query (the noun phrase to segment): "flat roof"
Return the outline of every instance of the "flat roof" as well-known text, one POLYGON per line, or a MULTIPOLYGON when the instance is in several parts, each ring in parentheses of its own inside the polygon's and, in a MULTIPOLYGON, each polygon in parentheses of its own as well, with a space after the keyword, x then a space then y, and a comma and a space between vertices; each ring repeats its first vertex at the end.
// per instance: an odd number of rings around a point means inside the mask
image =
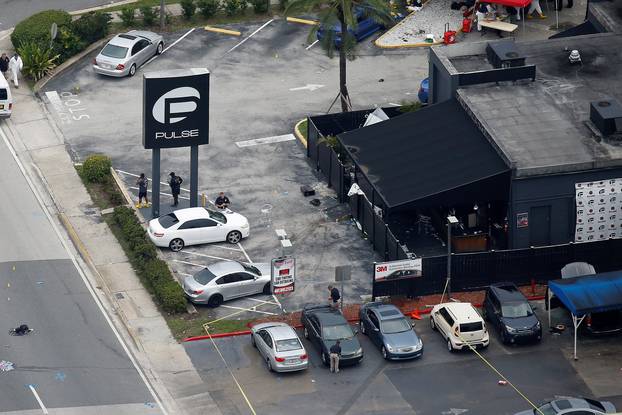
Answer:
MULTIPOLYGON (((519 52, 526 57, 526 64, 536 64, 536 80, 493 83, 465 87, 457 91, 458 99, 476 118, 494 147, 511 165, 517 177, 561 173, 622 166, 622 145, 611 144, 605 141, 598 141, 586 123, 589 118, 590 102, 611 98, 622 100, 622 34, 600 33, 591 35, 515 43, 519 52), (580 51, 582 64, 570 64, 567 57, 574 48, 580 51)), ((492 69, 491 65, 487 63, 485 50, 488 42, 478 42, 444 48, 434 48, 434 52, 452 74, 492 69)))

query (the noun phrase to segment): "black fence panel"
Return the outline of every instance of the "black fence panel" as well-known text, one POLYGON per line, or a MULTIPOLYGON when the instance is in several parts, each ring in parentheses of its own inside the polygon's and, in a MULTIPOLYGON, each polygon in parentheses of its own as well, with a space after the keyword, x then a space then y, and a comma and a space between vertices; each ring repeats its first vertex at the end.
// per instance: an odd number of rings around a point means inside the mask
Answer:
POLYGON ((320 131, 317 128, 312 119, 308 116, 308 122, 307 126, 308 130, 307 135, 307 156, 312 160, 313 164, 317 169, 319 155, 318 150, 318 140, 320 139, 321 135, 320 131))
POLYGON ((375 223, 373 239, 372 238, 374 249, 375 251, 380 254, 383 259, 386 255, 386 242, 388 229, 381 217, 376 214, 374 218, 375 223))
MULTIPOLYGON (((330 177, 331 161, 331 153, 332 149, 324 144, 320 144, 318 147, 318 155, 319 153, 318 161, 318 165, 319 169, 327 179, 330 177)), ((330 183, 328 183, 328 184, 330 188, 330 183)))
POLYGON ((375 215, 372 206, 368 202, 364 201, 361 204, 363 213, 362 216, 361 227, 362 225, 363 230, 368 237, 370 241, 373 241, 374 231, 374 217, 375 215))
POLYGON ((389 261, 398 260, 398 254, 399 244, 397 240, 391 231, 387 228, 387 244, 385 260, 389 261))
POLYGON ((331 147, 331 164, 329 180, 329 187, 333 187, 338 196, 343 193, 343 184, 344 168, 340 161, 336 152, 331 147))

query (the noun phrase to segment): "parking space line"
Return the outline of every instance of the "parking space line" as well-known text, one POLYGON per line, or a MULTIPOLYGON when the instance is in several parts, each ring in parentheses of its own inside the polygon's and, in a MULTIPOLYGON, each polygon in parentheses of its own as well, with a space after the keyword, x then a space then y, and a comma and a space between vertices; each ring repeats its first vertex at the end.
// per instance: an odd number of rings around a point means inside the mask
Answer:
POLYGON ((230 259, 204 254, 183 250, 179 252, 181 252, 197 256, 204 257, 221 260, 226 261, 235 261, 230 259))
MULTIPOLYGON (((164 192, 160 192, 160 195, 167 196, 172 198, 173 196, 172 194, 164 192)), ((139 190, 139 188, 137 187, 131 186, 127 187, 132 190, 139 190)), ((178 196, 180 199, 189 200, 189 197, 181 196, 182 195, 178 196)), ((151 193, 151 190, 148 190, 148 193, 151 193)))
POLYGON ((225 53, 226 54, 231 52, 240 46, 257 33, 264 28, 274 21, 276 19, 271 19, 252 33, 250 35, 234 46, 225 53))
MULTIPOLYGON (((235 312, 230 314, 216 319, 203 324, 204 329, 207 333, 209 336, 209 332, 207 328, 209 325, 222 320, 229 319, 234 316, 235 316, 248 311, 245 309, 241 309, 243 310, 237 311, 235 312)), ((256 306, 257 308, 265 304, 261 304, 257 306, 256 306)))
POLYGON ((288 141, 293 141, 297 138, 292 134, 286 134, 284 135, 274 136, 262 138, 252 139, 235 142, 236 146, 240 148, 247 147, 264 144, 270 144, 288 141))
POLYGON ((29 388, 35 397, 44 415, 45 414, 49 414, 48 410, 47 409, 43 403, 39 395, 34 387, 35 386, 31 384, 27 386, 29 387, 29 388))
POLYGON ((241 251, 247 259, 249 263, 253 264, 253 262, 248 255, 244 249, 240 242, 237 243, 241 251))
POLYGON ((182 276, 189 277, 193 276, 191 275, 193 274, 190 274, 182 272, 175 272, 178 274, 182 276))
POLYGON ((165 53, 168 50, 174 46, 186 37, 196 29, 194 27, 187 32, 171 44, 170 45, 163 49, 162 53, 159 55, 155 55, 144 64, 143 67, 147 65, 158 57, 165 53))
POLYGON ((313 46, 319 42, 319 38, 318 40, 316 40, 310 45, 305 49, 308 50, 312 48, 313 46))
POLYGON ((248 297, 244 299, 246 299, 262 303, 275 305, 279 306, 279 304, 274 302, 268 301, 257 299, 250 297, 248 297))
MULTIPOLYGON (((230 250, 238 252, 241 252, 241 250, 236 248, 230 247, 221 246, 221 245, 210 244, 209 246, 211 247, 215 247, 223 249, 230 250)), ((184 251, 187 252, 191 252, 189 251, 184 251)))
MULTIPOLYGON (((125 171, 119 169, 115 169, 117 172, 122 174, 127 175, 138 178, 139 177, 141 177, 137 174, 125 171)), ((168 186, 169 184, 170 183, 160 181, 160 184, 168 186)), ((189 189, 185 188, 180 188, 182 191, 189 192, 189 189)), ((147 177, 146 178, 151 181, 152 179, 153 178, 147 177)))
POLYGON ((249 312, 253 312, 258 313, 270 315, 276 315, 276 313, 269 312, 257 310, 252 308, 248 308, 248 309, 240 307, 226 305, 222 305, 221 303, 220 307, 231 309, 240 310, 249 312))
POLYGON ((174 259, 171 261, 175 262, 189 265, 197 267, 205 268, 206 266, 206 265, 194 263, 186 261, 174 259))

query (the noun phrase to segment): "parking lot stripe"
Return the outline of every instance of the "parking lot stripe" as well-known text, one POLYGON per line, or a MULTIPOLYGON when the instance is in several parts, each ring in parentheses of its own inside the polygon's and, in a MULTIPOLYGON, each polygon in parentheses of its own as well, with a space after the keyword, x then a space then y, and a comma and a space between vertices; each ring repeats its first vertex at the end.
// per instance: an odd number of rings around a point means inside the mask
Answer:
POLYGON ((221 303, 220 307, 232 309, 258 313, 270 315, 276 315, 276 313, 269 312, 257 310, 252 308, 244 308, 226 305, 222 305, 221 303))
POLYGON ((48 410, 47 409, 43 403, 39 395, 33 385, 28 385, 29 388, 35 397, 44 415, 45 414, 49 414, 48 410))
POLYGON ((246 252, 240 242, 237 243, 241 251, 244 255, 248 261, 248 262, 252 264, 253 262, 250 258, 248 254, 246 252))
MULTIPOLYGON (((221 246, 221 245, 210 244, 210 247, 214 247, 223 249, 230 250, 238 252, 241 252, 241 250, 236 248, 230 247, 221 246)), ((191 252, 189 251, 184 251, 187 252, 191 252)))
POLYGON ((319 38, 318 40, 316 40, 310 45, 305 49, 308 50, 312 48, 313 46, 319 42, 319 38))
POLYGON ((195 28, 192 28, 187 32, 171 44, 165 48, 163 50, 161 54, 160 55, 156 55, 151 58, 147 61, 144 63, 143 67, 147 65, 154 60, 163 54, 182 40, 195 30, 195 28))
POLYGON ((184 250, 183 250, 179 252, 181 252, 197 256, 204 257, 221 260, 228 261, 233 261, 233 260, 225 258, 198 253, 184 250))
POLYGON ((205 268, 206 266, 206 265, 194 263, 186 261, 173 259, 172 261, 175 262, 189 265, 197 267, 205 268))
POLYGON ((246 299, 258 302, 263 303, 269 304, 276 305, 278 306, 279 304, 275 302, 268 301, 256 299, 255 298, 247 297, 246 299))
MULTIPOLYGON (((137 174, 125 171, 119 169, 115 169, 117 172, 122 174, 127 175, 138 178, 139 177, 141 177, 137 174)), ((160 184, 168 186, 169 184, 170 183, 160 181, 160 184)), ((189 192, 189 189, 185 188, 180 188, 180 190, 187 192, 189 192)), ((151 181, 152 179, 153 178, 147 177, 146 178, 151 181)))
POLYGON ((235 143, 239 148, 247 147, 252 146, 264 144, 269 144, 287 141, 296 140, 295 136, 292 134, 286 134, 284 135, 274 136, 262 138, 239 141, 235 143))
MULTIPOLYGON (((172 194, 164 192, 160 192, 160 195, 167 196, 172 198, 173 197, 172 194)), ((189 197, 181 196, 182 195, 178 196, 180 199, 189 200, 189 197)), ((139 190, 139 188, 138 187, 130 186, 129 189, 134 190, 139 190)), ((148 190, 148 193, 151 193, 151 190, 148 190)))
POLYGON ((264 28, 274 21, 276 19, 271 19, 271 20, 267 22, 252 33, 247 37, 237 44, 227 51, 226 53, 229 53, 236 49, 236 48, 240 46, 257 33, 264 28))

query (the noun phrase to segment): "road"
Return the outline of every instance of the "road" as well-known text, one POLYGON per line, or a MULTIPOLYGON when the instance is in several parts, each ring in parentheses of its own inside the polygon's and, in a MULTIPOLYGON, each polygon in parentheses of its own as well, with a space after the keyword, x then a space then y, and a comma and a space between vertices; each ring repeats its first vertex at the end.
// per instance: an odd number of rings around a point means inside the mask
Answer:
POLYGON ((59 9, 65 10, 69 12, 88 8, 118 1, 92 0, 0 0, 0 31, 9 29, 25 18, 42 10, 59 9))
POLYGON ((0 413, 15 411, 23 415, 40 414, 161 414, 154 399, 90 292, 48 218, 40 205, 4 141, 0 138, 0 186, 5 194, 0 200, 0 215, 4 229, 0 234, 0 313, 2 320, 0 333, 0 413), (35 329, 30 335, 19 337, 9 335, 9 329, 24 323, 35 329))

